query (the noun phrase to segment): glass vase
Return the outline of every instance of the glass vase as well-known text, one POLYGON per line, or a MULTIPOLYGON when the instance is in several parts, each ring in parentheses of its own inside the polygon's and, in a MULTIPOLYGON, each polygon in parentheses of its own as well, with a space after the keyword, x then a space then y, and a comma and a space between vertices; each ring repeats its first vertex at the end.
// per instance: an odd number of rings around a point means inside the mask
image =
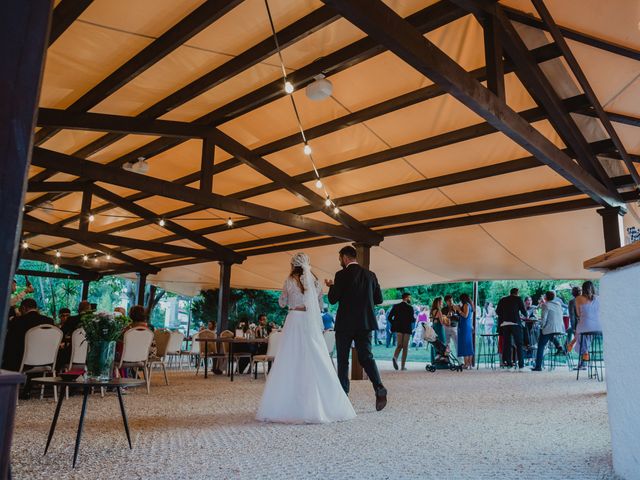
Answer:
POLYGON ((101 341, 94 341, 89 343, 88 348, 86 361, 87 377, 90 380, 98 380, 102 381, 111 379, 112 375, 114 359, 115 359, 116 341, 101 341))

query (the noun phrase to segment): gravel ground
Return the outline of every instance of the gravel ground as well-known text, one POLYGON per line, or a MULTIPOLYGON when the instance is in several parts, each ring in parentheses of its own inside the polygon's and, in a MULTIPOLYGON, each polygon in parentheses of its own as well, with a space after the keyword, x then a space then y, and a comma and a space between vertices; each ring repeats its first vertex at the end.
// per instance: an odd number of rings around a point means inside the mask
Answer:
POLYGON ((604 383, 586 379, 576 382, 574 374, 564 370, 540 373, 485 370, 457 373, 447 371, 425 372, 422 364, 412 364, 409 372, 390 371, 388 362, 380 362, 390 402, 383 412, 375 412, 373 394, 369 382, 353 382, 351 399, 359 416, 353 421, 324 425, 298 425, 262 424, 253 420, 265 380, 251 381, 246 375, 231 383, 224 376, 206 380, 192 372, 170 372, 170 386, 161 385, 160 375, 155 375, 150 396, 142 388, 128 393, 125 397, 134 446, 131 452, 127 447, 115 394, 90 397, 77 468, 70 469, 81 398, 75 397, 64 403, 52 445, 46 457, 42 455, 54 406, 52 399, 23 401, 18 408, 13 450, 13 466, 15 479, 57 478, 130 479, 220 478, 225 479, 417 479, 613 479, 604 383))

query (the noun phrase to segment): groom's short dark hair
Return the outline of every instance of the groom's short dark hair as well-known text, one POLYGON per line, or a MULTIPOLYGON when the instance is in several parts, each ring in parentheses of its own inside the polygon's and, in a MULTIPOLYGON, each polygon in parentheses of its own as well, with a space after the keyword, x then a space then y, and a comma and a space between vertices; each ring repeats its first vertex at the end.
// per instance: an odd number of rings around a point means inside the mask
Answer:
POLYGON ((350 258, 357 258, 357 253, 354 247, 350 246, 344 246, 339 252, 340 255, 343 256, 350 258))

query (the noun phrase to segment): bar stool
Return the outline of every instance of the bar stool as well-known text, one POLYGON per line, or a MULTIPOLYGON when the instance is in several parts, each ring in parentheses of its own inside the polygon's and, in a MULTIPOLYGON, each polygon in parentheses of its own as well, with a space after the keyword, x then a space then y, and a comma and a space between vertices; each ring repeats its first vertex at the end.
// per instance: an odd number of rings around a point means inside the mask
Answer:
POLYGON ((603 340, 602 332, 598 331, 581 333, 581 338, 580 342, 581 346, 576 380, 579 380, 580 365, 586 363, 587 365, 588 379, 596 378, 597 381, 604 381, 603 340), (588 360, 582 360, 585 349, 588 354, 588 360))
MULTIPOLYGON (((551 341, 547 343, 547 348, 543 360, 543 366, 546 365, 547 369, 550 371, 554 370, 560 363, 560 359, 564 358, 565 363, 569 370, 573 370, 573 359, 565 347, 563 353, 558 353, 553 342, 551 341)), ((567 335, 563 333, 558 333, 554 335, 554 339, 557 339, 561 345, 565 346, 567 335)))
POLYGON ((497 345, 498 343, 498 334, 481 334, 478 350, 476 369, 479 369, 480 363, 484 363, 485 367, 489 365, 491 369, 495 369, 495 359, 498 353, 497 345))

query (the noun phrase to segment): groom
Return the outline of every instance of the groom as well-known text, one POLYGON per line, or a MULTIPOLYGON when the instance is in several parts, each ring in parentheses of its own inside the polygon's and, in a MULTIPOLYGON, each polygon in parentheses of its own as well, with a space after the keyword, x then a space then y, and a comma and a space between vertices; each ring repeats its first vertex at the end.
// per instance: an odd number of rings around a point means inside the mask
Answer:
POLYGON ((375 274, 359 265, 356 259, 356 249, 350 246, 346 246, 339 251, 339 259, 342 270, 336 273, 334 281, 325 279, 325 284, 329 287, 328 298, 331 304, 339 303, 335 323, 335 331, 338 371, 338 376, 344 390, 348 395, 349 391, 349 381, 348 372, 350 347, 354 341, 360 364, 362 365, 373 385, 376 396, 376 410, 381 411, 387 404, 387 390, 383 385, 371 351, 371 332, 378 328, 373 306, 382 303, 382 294, 375 274))

